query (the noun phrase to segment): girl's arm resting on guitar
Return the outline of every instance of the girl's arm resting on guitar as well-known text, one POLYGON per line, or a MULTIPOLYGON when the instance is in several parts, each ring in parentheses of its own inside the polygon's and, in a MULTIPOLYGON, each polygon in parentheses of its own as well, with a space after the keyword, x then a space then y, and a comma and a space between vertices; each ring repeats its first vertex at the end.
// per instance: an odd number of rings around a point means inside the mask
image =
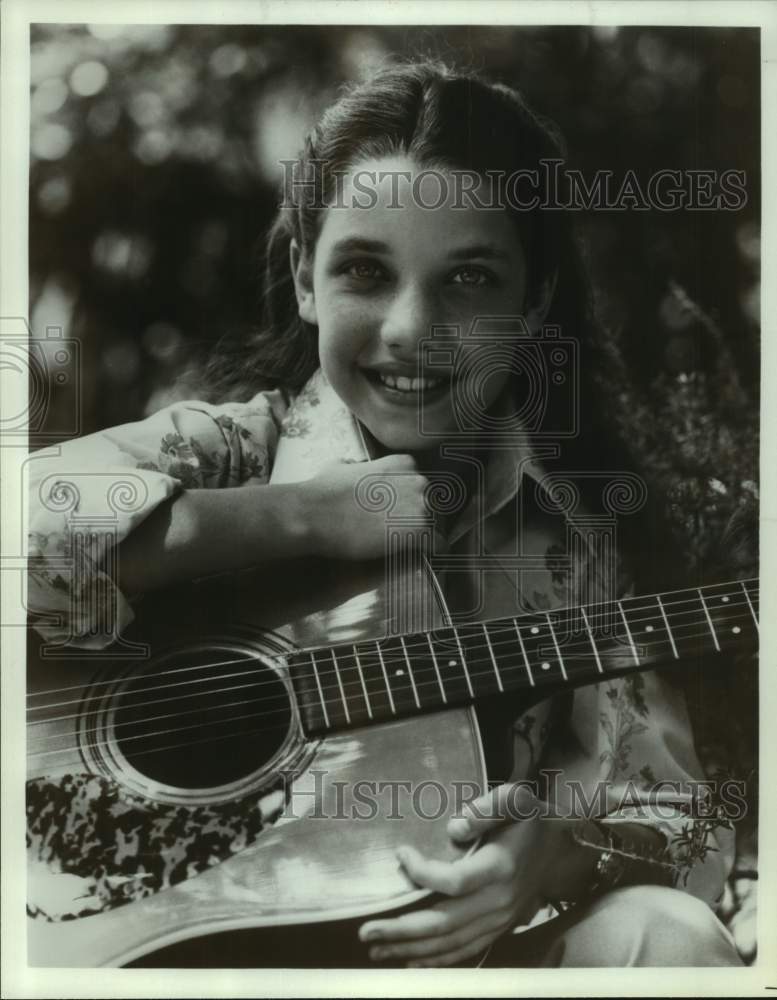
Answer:
POLYGON ((371 463, 332 465, 304 484, 268 485, 277 445, 283 408, 278 393, 264 393, 247 403, 216 406, 198 402, 175 403, 145 420, 79 438, 34 454, 29 464, 29 542, 28 605, 34 625, 45 640, 97 649, 106 647, 135 617, 126 597, 184 580, 303 554, 340 558, 371 558, 384 554, 385 520, 380 512, 366 510, 355 502, 356 485, 366 472, 384 472, 396 486, 396 512, 418 520, 424 511, 425 481, 409 456, 390 456, 371 463))
POLYGON ((159 507, 120 544, 116 580, 124 593, 130 596, 206 575, 257 566, 275 559, 310 554, 312 519, 306 517, 306 491, 296 484, 213 490, 186 490, 159 507))
POLYGON ((174 403, 143 420, 111 428, 35 452, 28 463, 29 489, 28 548, 28 605, 35 627, 45 640, 98 649, 109 644, 114 631, 122 632, 135 615, 116 583, 115 555, 120 545, 160 507, 184 490, 209 490, 267 484, 286 404, 278 392, 259 393, 251 402, 214 405, 196 401, 174 403), (95 627, 104 616, 112 621, 109 628, 95 627))
POLYGON ((355 499, 356 486, 366 473, 402 474, 393 478, 397 497, 395 509, 414 517, 423 517, 425 477, 413 475, 414 463, 408 456, 390 456, 373 462, 354 464, 332 464, 308 482, 215 490, 187 490, 160 507, 121 543, 118 564, 118 581, 124 592, 136 593, 210 573, 242 569, 285 558, 312 556, 352 559, 376 558, 384 555, 385 523, 382 513, 361 508, 355 499))

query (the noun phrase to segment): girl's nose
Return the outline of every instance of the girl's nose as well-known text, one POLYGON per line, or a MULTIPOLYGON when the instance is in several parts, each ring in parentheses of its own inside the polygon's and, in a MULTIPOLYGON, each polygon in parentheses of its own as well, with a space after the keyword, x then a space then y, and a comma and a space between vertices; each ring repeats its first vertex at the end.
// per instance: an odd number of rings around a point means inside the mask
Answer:
POLYGON ((417 285, 413 284, 397 290, 391 301, 383 318, 381 329, 381 338, 386 346, 415 360, 419 343, 430 335, 433 324, 441 322, 441 318, 435 316, 435 306, 434 297, 427 291, 417 285))

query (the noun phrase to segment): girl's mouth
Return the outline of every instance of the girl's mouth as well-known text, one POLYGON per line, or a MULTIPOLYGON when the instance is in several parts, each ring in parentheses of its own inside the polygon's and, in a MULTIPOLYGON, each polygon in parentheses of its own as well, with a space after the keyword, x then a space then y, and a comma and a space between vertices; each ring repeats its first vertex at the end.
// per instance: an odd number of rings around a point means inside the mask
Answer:
POLYGON ((401 392, 412 392, 416 393, 422 390, 429 390, 435 388, 442 383, 442 379, 436 378, 397 376, 390 374, 377 373, 378 379, 383 385, 401 392))
POLYGON ((451 382, 450 377, 408 376, 368 369, 363 370, 367 379, 385 395, 398 401, 417 401, 422 397, 425 402, 431 402, 444 395, 449 391, 451 382))

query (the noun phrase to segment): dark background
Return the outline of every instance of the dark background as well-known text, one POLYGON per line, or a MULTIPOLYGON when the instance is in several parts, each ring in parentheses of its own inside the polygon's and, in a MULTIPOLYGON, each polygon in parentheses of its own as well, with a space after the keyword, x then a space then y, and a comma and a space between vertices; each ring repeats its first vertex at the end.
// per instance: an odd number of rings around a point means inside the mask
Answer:
MULTIPOLYGON (((31 326, 40 339, 52 325, 80 342, 81 429, 86 432, 144 416, 176 398, 191 396, 202 351, 223 334, 248 327, 257 317, 257 249, 277 204, 278 159, 295 157, 305 131, 346 81, 361 77, 391 55, 436 57, 517 85, 537 110, 558 122, 569 146, 568 164, 590 177, 599 168, 646 178, 660 168, 746 171, 748 204, 736 212, 581 212, 600 315, 616 337, 623 360, 612 417, 644 458, 657 486, 664 490, 689 568, 701 575, 728 561, 719 537, 732 513, 755 506, 757 490, 759 352, 760 60, 757 29, 628 27, 476 28, 39 25, 32 28, 30 223, 31 326)), ((699 743, 708 767, 727 766, 738 778, 752 775, 756 745, 755 672, 721 675, 695 710, 699 743)), ((53 441, 71 427, 72 396, 54 396, 44 426, 53 441)))

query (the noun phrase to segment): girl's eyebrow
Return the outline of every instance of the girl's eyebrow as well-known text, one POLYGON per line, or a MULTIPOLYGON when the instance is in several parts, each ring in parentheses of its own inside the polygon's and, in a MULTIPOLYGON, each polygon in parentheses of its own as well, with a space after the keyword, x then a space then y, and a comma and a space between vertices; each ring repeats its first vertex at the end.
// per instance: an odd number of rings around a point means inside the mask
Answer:
POLYGON ((360 237, 347 237, 336 242, 332 248, 332 252, 337 253, 363 252, 382 253, 389 253, 390 249, 387 243, 377 240, 368 239, 360 237))
POLYGON ((476 244, 459 248, 449 251, 448 258, 454 260, 478 258, 504 260, 509 259, 509 255, 507 251, 489 244, 476 244))

